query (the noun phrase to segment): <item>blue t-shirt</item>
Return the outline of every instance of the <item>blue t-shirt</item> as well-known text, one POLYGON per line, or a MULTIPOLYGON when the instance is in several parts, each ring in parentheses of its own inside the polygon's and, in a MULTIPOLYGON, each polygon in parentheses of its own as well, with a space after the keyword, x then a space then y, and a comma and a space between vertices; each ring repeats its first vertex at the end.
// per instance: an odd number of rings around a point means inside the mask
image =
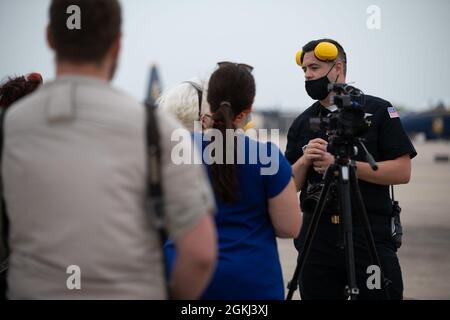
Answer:
MULTIPOLYGON (((215 196, 217 211, 215 215, 215 220, 218 236, 218 260, 214 275, 202 298, 218 300, 222 299, 231 300, 284 299, 284 287, 275 234, 268 211, 268 199, 275 197, 287 186, 291 178, 291 166, 282 154, 275 144, 255 141, 244 135, 239 135, 241 145, 237 144, 239 149, 245 157, 245 164, 236 164, 239 187, 237 191, 238 198, 237 202, 230 204, 225 203, 215 196), (263 157, 255 156, 262 153, 263 157)), ((172 267, 175 254, 173 245, 169 244, 165 248, 169 271, 172 267)), ((202 142, 202 148, 203 154, 209 142, 202 142)), ((206 165, 209 177, 211 179, 210 165, 206 165)))

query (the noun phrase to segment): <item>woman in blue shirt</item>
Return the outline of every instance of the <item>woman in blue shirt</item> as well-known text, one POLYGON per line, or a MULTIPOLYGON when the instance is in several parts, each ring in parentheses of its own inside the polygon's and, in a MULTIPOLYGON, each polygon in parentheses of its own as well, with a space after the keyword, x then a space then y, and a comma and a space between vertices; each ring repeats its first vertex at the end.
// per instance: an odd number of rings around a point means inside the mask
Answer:
MULTIPOLYGON (((209 81, 207 99, 211 107, 213 127, 202 135, 196 135, 194 139, 201 142, 201 149, 211 183, 214 191, 217 208, 215 219, 218 235, 219 254, 215 273, 201 299, 273 300, 285 298, 282 272, 277 248, 276 237, 287 238, 294 238, 298 235, 301 225, 301 215, 292 176, 291 166, 274 144, 255 141, 244 134, 242 130, 248 121, 255 95, 255 83, 250 66, 227 62, 219 63, 219 67, 212 75, 209 81)), ((174 255, 172 247, 167 247, 169 266, 174 255)))

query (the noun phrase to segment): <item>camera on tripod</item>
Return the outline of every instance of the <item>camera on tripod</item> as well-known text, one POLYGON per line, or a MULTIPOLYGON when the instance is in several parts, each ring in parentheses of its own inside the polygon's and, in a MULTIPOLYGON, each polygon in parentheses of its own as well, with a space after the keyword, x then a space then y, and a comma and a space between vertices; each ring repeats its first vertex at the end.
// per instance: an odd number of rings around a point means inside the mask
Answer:
MULTIPOLYGON (((333 102, 338 112, 332 112, 324 117, 320 116, 310 119, 310 129, 314 131, 325 131, 328 139, 328 151, 334 155, 334 163, 330 165, 319 182, 308 182, 307 193, 301 207, 307 212, 304 207, 306 202, 308 211, 313 213, 297 263, 292 279, 287 286, 289 290, 286 299, 290 300, 298 285, 299 275, 303 269, 311 247, 312 241, 317 230, 322 213, 327 212, 339 215, 340 233, 339 246, 345 250, 345 255, 348 283, 345 288, 346 296, 355 300, 359 293, 356 276, 355 254, 353 243, 353 213, 363 226, 362 230, 367 241, 369 255, 374 265, 381 266, 379 257, 376 248, 365 206, 359 186, 356 171, 356 162, 352 158, 358 154, 358 146, 362 147, 366 160, 374 171, 379 168, 363 142, 363 135, 369 130, 369 123, 366 119, 366 114, 362 107, 364 103, 364 95, 361 90, 346 84, 333 83, 328 85, 328 91, 334 91, 333 102)), ((387 287, 389 280, 385 278, 381 267, 381 277, 386 298, 389 299, 389 293, 387 287)))
POLYGON ((335 83, 328 84, 328 90, 334 92, 333 103, 337 108, 338 112, 333 112, 324 117, 314 117, 310 118, 310 129, 313 131, 325 130, 331 145, 338 143, 341 144, 353 144, 355 139, 361 136, 367 132, 369 127, 365 112, 362 107, 364 104, 364 95, 361 90, 347 84, 335 83))

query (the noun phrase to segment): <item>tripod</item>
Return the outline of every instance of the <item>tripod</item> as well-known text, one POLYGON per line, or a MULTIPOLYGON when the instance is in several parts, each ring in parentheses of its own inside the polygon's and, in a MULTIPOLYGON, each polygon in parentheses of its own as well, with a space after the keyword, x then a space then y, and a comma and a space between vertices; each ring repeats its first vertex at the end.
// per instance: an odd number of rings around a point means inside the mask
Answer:
MULTIPOLYGON (((337 185, 341 214, 341 218, 348 284, 345 289, 347 295, 351 300, 355 300, 359 293, 356 281, 355 268, 355 262, 353 242, 353 228, 351 206, 352 203, 350 189, 355 196, 354 203, 356 212, 359 216, 359 220, 362 224, 371 259, 373 263, 379 266, 381 279, 386 299, 389 299, 388 286, 389 280, 385 279, 381 267, 380 261, 376 249, 367 214, 365 209, 356 174, 356 167, 348 155, 352 152, 354 148, 352 143, 343 143, 336 148, 335 161, 326 171, 324 179, 324 186, 322 190, 317 204, 314 210, 313 217, 307 232, 303 252, 299 254, 297 265, 292 278, 287 287, 289 289, 286 300, 291 300, 294 293, 298 286, 298 277, 303 268, 310 250, 312 242, 318 226, 319 220, 326 205, 326 201, 332 182, 335 181, 337 185)), ((378 168, 373 158, 367 150, 361 139, 357 140, 364 149, 367 161, 371 166, 373 170, 377 170, 378 168)))

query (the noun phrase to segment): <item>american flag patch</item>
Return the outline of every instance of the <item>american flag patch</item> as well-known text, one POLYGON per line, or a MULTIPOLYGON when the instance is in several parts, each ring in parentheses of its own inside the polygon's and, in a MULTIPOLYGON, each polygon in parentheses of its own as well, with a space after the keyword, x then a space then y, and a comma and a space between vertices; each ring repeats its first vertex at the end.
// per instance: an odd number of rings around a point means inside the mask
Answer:
POLYGON ((395 108, 393 107, 388 107, 388 110, 387 108, 390 118, 398 118, 399 116, 399 115, 395 108))

